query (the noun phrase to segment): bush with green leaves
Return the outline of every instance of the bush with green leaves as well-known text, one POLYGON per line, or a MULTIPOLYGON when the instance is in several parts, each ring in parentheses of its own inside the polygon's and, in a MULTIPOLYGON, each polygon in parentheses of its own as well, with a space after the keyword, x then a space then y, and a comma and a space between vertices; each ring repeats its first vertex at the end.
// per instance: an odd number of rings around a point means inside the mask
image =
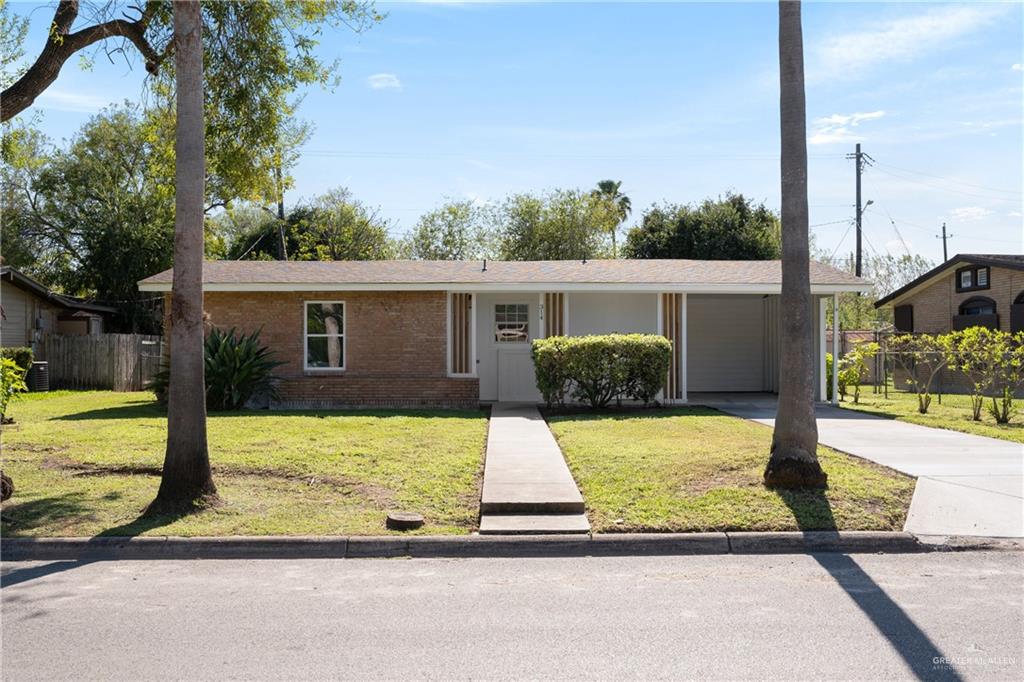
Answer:
POLYGON ((574 337, 558 336, 535 340, 532 349, 538 389, 548 405, 563 405, 568 395, 595 408, 605 407, 613 400, 631 399, 647 404, 653 402, 664 386, 671 358, 671 342, 659 335, 628 334, 611 334, 574 337))
POLYGON ((965 376, 971 388, 971 408, 973 421, 980 421, 986 395, 992 394, 996 378, 995 365, 992 361, 991 350, 995 341, 993 331, 984 327, 976 326, 950 334, 950 345, 948 363, 951 368, 959 371, 965 376))
MULTIPOLYGON (((833 370, 833 356, 831 352, 826 352, 826 399, 831 401, 833 390, 832 374, 833 370)), ((842 370, 842 359, 840 359, 840 369, 839 374, 836 380, 836 384, 840 400, 845 399, 847 389, 846 382, 848 374, 842 370)))
POLYGON ((985 368, 988 376, 985 382, 991 402, 987 409, 998 424, 1008 424, 1013 415, 1014 395, 1024 388, 1024 332, 1010 333, 998 330, 974 331, 980 328, 971 328, 962 333, 966 336, 970 333, 976 334, 980 341, 973 359, 977 365, 985 368))
MULTIPOLYGON (((274 361, 274 352, 259 343, 260 329, 247 335, 239 333, 233 328, 225 332, 214 327, 206 337, 204 342, 206 401, 208 409, 216 411, 240 409, 253 397, 278 398, 272 370, 285 363, 274 361)), ((165 363, 150 384, 150 389, 154 391, 161 402, 165 402, 169 383, 169 366, 165 363)))
POLYGON ((31 368, 34 357, 33 350, 29 347, 5 347, 0 350, 0 358, 8 358, 14 361, 22 370, 24 377, 31 368))
POLYGON ((867 362, 879 352, 879 344, 872 342, 864 342, 856 345, 840 359, 839 368, 840 394, 845 397, 850 387, 853 386, 853 404, 859 404, 860 390, 863 379, 869 375, 870 369, 867 362))
POLYGON ((2 357, 0 361, 0 420, 5 419, 10 401, 17 392, 28 390, 25 381, 25 371, 14 360, 8 357, 2 357))
POLYGON ((903 334, 890 338, 888 342, 888 352, 907 374, 906 383, 917 393, 919 414, 927 414, 931 401, 931 386, 936 376, 947 365, 952 342, 951 335, 903 334))

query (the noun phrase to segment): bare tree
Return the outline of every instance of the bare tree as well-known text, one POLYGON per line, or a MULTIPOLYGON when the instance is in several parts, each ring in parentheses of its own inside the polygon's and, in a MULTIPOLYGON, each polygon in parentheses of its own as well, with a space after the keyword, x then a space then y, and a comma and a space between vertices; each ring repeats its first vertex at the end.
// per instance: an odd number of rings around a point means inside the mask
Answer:
POLYGON ((197 0, 175 0, 174 5, 174 24, 177 128, 175 145, 176 173, 174 260, 170 316, 170 377, 168 401, 168 436, 161 484, 156 498, 149 508, 149 512, 175 511, 200 502, 209 502, 217 493, 212 477, 207 444, 204 363, 203 297, 202 286, 204 235, 205 161, 202 26, 200 4, 197 0))
POLYGON ((765 485, 786 488, 825 487, 827 480, 816 456, 818 435, 814 411, 814 372, 812 306, 809 270, 809 241, 807 181, 806 115, 801 15, 801 3, 793 0, 779 0, 780 109, 781 127, 781 213, 782 232, 781 345, 779 398, 770 456, 764 475, 765 485))

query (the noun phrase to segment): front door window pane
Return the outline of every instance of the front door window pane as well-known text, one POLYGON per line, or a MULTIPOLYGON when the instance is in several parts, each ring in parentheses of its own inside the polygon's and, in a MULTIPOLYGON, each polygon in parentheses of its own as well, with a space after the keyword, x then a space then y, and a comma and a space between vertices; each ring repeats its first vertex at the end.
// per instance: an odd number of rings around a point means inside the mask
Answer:
POLYGON ((495 342, 500 343, 524 343, 529 341, 529 304, 496 304, 495 309, 495 342))

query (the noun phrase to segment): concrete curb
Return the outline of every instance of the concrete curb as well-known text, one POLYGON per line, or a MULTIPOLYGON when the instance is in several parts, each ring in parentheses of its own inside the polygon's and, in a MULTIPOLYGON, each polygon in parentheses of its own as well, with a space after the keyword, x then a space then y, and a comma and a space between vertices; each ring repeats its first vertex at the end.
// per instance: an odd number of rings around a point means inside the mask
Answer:
POLYGON ((729 532, 670 534, 631 534, 504 536, 397 536, 365 537, 113 537, 82 538, 5 538, 0 541, 0 558, 5 561, 58 560, 259 559, 350 558, 482 558, 686 555, 846 553, 911 553, 935 551, 996 550, 1024 550, 1024 541, 978 538, 930 538, 924 543, 908 532, 812 531, 808 532, 729 532))

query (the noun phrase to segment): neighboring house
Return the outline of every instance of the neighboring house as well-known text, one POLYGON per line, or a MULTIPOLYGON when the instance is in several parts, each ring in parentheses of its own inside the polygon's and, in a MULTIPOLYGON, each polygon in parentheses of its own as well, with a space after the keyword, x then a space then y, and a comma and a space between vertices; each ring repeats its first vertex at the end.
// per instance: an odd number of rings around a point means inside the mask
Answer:
POLYGON ((5 347, 20 346, 32 347, 37 359, 42 359, 42 337, 48 333, 74 335, 103 333, 105 317, 115 313, 116 308, 84 302, 51 291, 43 285, 17 270, 8 266, 0 266, 0 344, 5 347))
POLYGON ((1024 331, 1024 255, 995 255, 959 254, 875 303, 876 308, 889 307, 893 308, 895 329, 899 332, 940 334, 973 326, 982 326, 1005 331, 1024 331))
MULTIPOLYGON (((265 261, 210 261, 204 267, 205 312, 209 323, 223 329, 262 330, 261 339, 285 364, 277 369, 283 405, 470 405, 493 401, 538 401, 529 341, 547 336, 637 332, 663 335, 673 341, 674 354, 664 401, 685 402, 690 392, 775 391, 778 385, 780 261, 593 260, 526 262, 462 261, 293 262, 265 261)), ((826 300, 842 292, 867 291, 867 282, 829 266, 812 262, 811 276, 814 305, 817 394, 824 394, 824 345, 826 300)), ((169 270, 139 282, 142 291, 169 292, 173 275, 169 270)))

